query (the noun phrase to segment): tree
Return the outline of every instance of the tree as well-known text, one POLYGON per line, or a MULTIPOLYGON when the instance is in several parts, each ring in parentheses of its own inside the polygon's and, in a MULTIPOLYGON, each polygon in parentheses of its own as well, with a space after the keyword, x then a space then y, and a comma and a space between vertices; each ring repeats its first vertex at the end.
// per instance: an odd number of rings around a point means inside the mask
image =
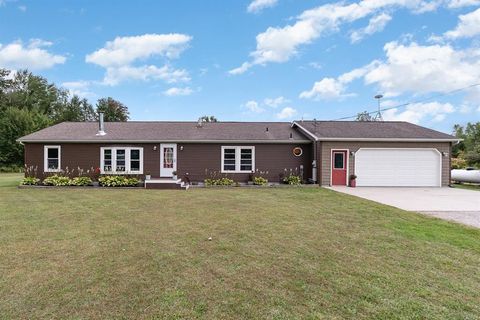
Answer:
POLYGON ((117 101, 110 97, 106 98, 102 98, 97 101, 96 109, 97 113, 97 118, 99 113, 104 112, 104 120, 107 122, 113 122, 117 121, 124 122, 129 119, 129 113, 128 109, 125 105, 118 101, 117 101))
POLYGON ((454 133, 456 137, 464 140, 453 146, 452 151, 452 155, 466 160, 469 166, 480 166, 480 122, 474 123, 469 123, 464 127, 458 124, 454 126, 454 133))
POLYGON ((23 146, 16 141, 16 139, 51 125, 51 120, 45 115, 34 110, 19 109, 17 108, 10 107, 2 112, 0 119, 0 164, 5 165, 17 164, 20 165, 23 163, 23 146))
POLYGON ((214 122, 218 122, 217 118, 214 116, 207 116, 205 115, 201 117, 200 116, 199 121, 206 123, 214 122))
POLYGON ((358 112, 356 119, 356 121, 375 121, 375 118, 371 116, 371 114, 366 111, 363 112, 359 113, 358 112))
POLYGON ((95 121, 95 112, 92 105, 84 98, 84 99, 79 98, 78 96, 74 95, 66 104, 64 109, 61 115, 61 121, 70 121, 74 122, 89 121, 95 121))

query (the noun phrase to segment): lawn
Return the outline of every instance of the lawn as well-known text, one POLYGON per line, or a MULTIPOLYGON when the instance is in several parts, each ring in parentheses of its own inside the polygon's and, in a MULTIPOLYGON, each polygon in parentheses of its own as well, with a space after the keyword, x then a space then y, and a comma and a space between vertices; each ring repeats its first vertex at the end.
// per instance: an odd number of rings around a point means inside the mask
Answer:
POLYGON ((0 318, 76 318, 254 319, 345 319, 479 319, 480 312, 480 231, 455 224, 407 212, 321 188, 232 189, 192 189, 188 191, 74 189, 16 189, 18 175, 0 175, 0 318))
POLYGON ((454 183, 456 184, 452 184, 452 187, 456 188, 472 190, 480 191, 480 186, 479 184, 461 183, 454 183))

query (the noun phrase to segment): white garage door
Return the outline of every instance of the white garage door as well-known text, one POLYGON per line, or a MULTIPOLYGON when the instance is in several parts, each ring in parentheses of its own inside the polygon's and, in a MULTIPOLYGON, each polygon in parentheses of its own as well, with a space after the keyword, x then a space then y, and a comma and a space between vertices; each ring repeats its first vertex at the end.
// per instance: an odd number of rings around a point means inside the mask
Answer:
POLYGON ((441 155, 436 149, 374 149, 366 148, 360 149, 355 153, 355 173, 357 176, 357 186, 441 186, 441 155))

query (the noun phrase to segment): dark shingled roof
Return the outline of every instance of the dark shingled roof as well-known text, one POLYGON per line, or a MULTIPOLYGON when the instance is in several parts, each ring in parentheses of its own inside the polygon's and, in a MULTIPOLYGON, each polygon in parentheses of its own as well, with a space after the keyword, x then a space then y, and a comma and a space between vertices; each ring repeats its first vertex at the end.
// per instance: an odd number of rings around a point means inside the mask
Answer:
POLYGON ((297 129, 291 127, 291 123, 285 122, 227 122, 205 123, 199 128, 197 122, 149 122, 133 121, 129 122, 105 122, 105 136, 98 136, 98 122, 64 122, 41 130, 23 137, 18 141, 27 142, 60 142, 64 141, 79 142, 91 142, 116 141, 120 142, 175 141, 181 142, 196 141, 257 141, 270 142, 309 141, 310 139, 297 129))
POLYGON ((457 140, 454 136, 406 122, 395 121, 373 122, 349 121, 295 121, 296 124, 314 135, 320 140, 328 140, 341 139, 345 140, 366 139, 403 139, 407 140, 412 139, 439 140, 457 140))

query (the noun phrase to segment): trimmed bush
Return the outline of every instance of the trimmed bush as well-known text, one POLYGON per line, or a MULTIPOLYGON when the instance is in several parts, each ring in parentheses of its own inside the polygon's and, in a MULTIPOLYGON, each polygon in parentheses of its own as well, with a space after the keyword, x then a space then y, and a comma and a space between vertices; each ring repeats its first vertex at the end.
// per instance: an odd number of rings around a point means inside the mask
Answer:
POLYGON ((40 181, 40 179, 33 177, 26 177, 21 181, 21 185, 37 185, 40 181))
POLYGON ((67 186, 71 185, 71 181, 73 181, 68 177, 64 176, 60 176, 56 174, 52 176, 50 176, 48 177, 43 180, 43 184, 47 186, 67 186))
POLYGON ((254 177, 253 180, 253 184, 256 185, 264 186, 268 184, 268 180, 266 178, 260 177, 254 177))
POLYGON ((300 185, 302 182, 302 180, 300 176, 294 175, 289 175, 283 179, 283 182, 290 185, 300 185))
POLYGON ((206 186, 231 186, 235 183, 234 182, 232 179, 226 178, 219 178, 217 179, 205 179, 204 182, 206 186))
POLYGON ((87 186, 92 185, 92 180, 90 177, 82 176, 80 177, 76 177, 71 180, 71 185, 74 186, 87 186))
POLYGON ((133 187, 138 186, 139 181, 140 180, 134 177, 120 176, 103 176, 99 178, 99 182, 101 186, 108 187, 133 187))

